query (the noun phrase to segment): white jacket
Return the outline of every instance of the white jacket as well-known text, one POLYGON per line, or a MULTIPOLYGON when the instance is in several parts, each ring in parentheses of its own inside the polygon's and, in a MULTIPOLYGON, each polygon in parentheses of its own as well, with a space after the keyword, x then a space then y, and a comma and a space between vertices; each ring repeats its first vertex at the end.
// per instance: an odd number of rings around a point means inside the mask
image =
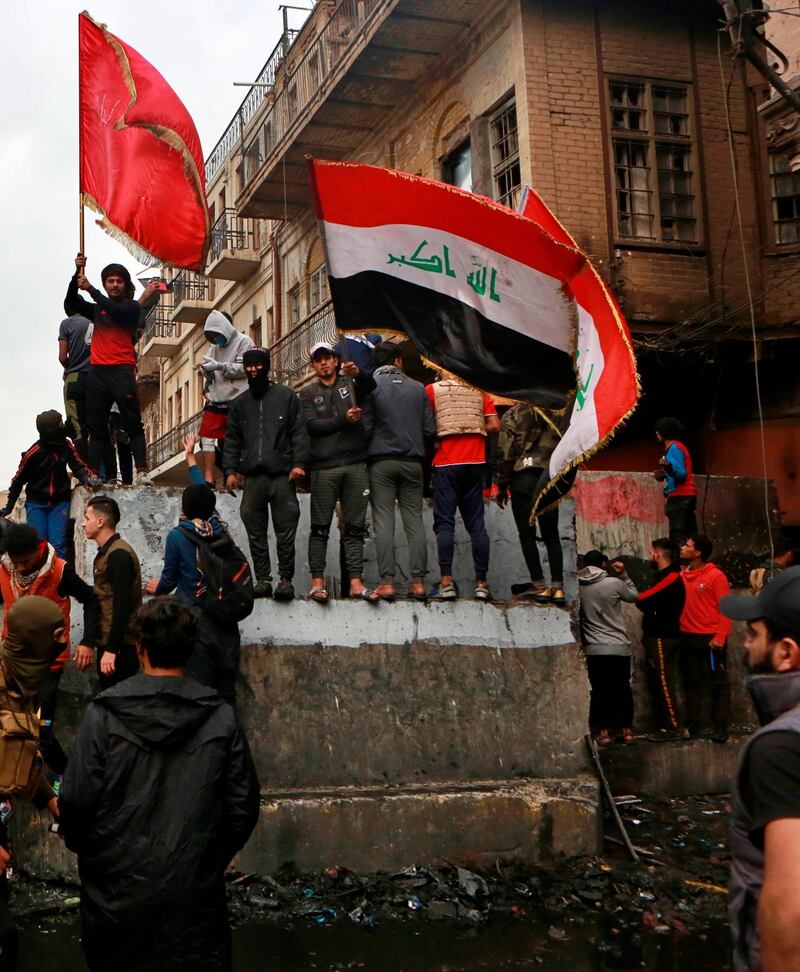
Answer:
POLYGON ((209 401, 215 403, 228 403, 248 388, 248 384, 242 361, 243 353, 253 347, 254 343, 251 338, 237 331, 220 311, 212 311, 206 321, 203 332, 221 334, 226 338, 226 343, 220 346, 212 344, 200 362, 200 366, 204 374, 211 377, 211 382, 207 392, 209 401))

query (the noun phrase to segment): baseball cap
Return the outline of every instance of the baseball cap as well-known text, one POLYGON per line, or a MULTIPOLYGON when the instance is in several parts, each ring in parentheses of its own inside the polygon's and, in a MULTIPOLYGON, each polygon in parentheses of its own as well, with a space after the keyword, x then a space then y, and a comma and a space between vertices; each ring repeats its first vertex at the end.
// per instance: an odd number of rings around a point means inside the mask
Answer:
POLYGON ((800 635, 800 565, 786 569, 776 576, 757 596, 745 595, 728 595, 722 598, 719 603, 720 611, 727 617, 734 620, 751 621, 764 618, 788 632, 800 635))
POLYGON ((310 359, 313 359, 317 352, 323 350, 334 356, 335 352, 331 344, 324 342, 317 342, 311 347, 310 354, 310 359))

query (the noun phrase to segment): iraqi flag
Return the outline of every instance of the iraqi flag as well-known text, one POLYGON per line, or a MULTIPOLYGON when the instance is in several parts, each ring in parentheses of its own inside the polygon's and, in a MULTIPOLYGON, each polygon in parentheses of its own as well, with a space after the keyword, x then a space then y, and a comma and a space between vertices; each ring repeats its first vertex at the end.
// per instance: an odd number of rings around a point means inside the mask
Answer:
POLYGON ((210 220, 205 191, 205 174, 200 139, 190 113, 160 73, 137 52, 84 12, 79 17, 80 186, 83 202, 103 217, 98 224, 127 247, 144 264, 160 263, 202 271, 210 238, 210 220))
POLYGON ((326 246, 331 293, 338 328, 345 331, 392 331, 408 335, 425 359, 464 381, 495 396, 522 401, 559 411, 570 405, 576 390, 575 356, 579 311, 570 286, 588 262, 572 241, 556 240, 535 222, 495 202, 451 186, 396 171, 359 164, 312 160, 309 164, 321 232, 326 246))
MULTIPOLYGON (((639 397, 639 385, 635 356, 628 327, 617 304, 605 283, 588 259, 570 284, 577 304, 578 328, 576 359, 578 382, 574 403, 561 416, 550 416, 562 432, 562 438, 550 458, 548 470, 539 484, 533 507, 532 518, 551 507, 562 498, 572 485, 579 465, 609 442, 617 429, 634 411, 639 397)), ((520 212, 548 235, 566 245, 576 246, 575 241, 535 192, 527 188, 520 199, 520 212)))

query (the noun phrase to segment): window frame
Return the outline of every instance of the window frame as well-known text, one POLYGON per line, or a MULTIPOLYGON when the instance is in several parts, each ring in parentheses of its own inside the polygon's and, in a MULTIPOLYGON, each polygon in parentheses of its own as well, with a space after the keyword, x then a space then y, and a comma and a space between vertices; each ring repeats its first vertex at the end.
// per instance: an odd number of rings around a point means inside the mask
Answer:
POLYGON ((523 187, 522 180, 520 145, 520 134, 518 109, 515 93, 508 98, 488 115, 489 143, 489 158, 491 170, 492 197, 498 202, 515 210, 523 187), (518 184, 509 192, 513 195, 511 203, 503 201, 509 195, 508 191, 501 195, 500 191, 499 180, 514 168, 516 166, 519 177, 518 184), (495 126, 512 108, 514 112, 515 124, 514 129, 503 134, 500 139, 496 139, 495 126), (503 140, 507 139, 512 132, 515 136, 516 148, 506 158, 498 159, 497 154, 497 147, 503 140))
POLYGON ((791 166, 791 159, 800 156, 800 148, 789 144, 768 149, 767 154, 767 182, 769 245, 774 252, 781 254, 796 251, 800 248, 800 201, 798 205, 798 215, 793 219, 797 224, 797 237, 793 240, 781 241, 778 237, 778 227, 780 222, 786 222, 778 219, 776 212, 776 201, 780 198, 792 198, 800 200, 800 191, 795 195, 781 197, 776 194, 775 189, 776 177, 782 175, 790 175, 800 180, 800 170, 792 171, 791 166), (773 167, 777 160, 785 158, 790 168, 785 172, 776 172, 773 167))
POLYGON ((308 289, 307 302, 308 314, 312 314, 326 303, 330 298, 327 269, 324 262, 308 273, 308 289), (314 304, 314 289, 316 280, 321 281, 318 291, 319 300, 314 304))
POLYGON ((301 291, 300 284, 297 283, 287 291, 287 315, 291 328, 297 326, 302 320, 301 291))
POLYGON ((693 82, 686 80, 614 74, 604 74, 605 123, 609 153, 609 192, 611 211, 611 227, 614 244, 621 249, 642 249, 702 253, 706 242, 702 195, 703 183, 699 165, 700 161, 697 127, 698 110, 693 82), (647 192, 649 196, 650 211, 648 215, 652 223, 651 236, 628 236, 621 233, 617 177, 617 144, 621 142, 643 144, 645 148, 647 174, 647 192), (689 194, 669 193, 677 198, 689 197, 692 205, 693 239, 663 238, 662 219, 672 218, 680 222, 680 217, 662 215, 662 193, 660 185, 657 148, 661 146, 675 146, 686 150, 691 181, 689 194), (637 85, 644 88, 643 109, 647 126, 638 131, 614 128, 613 84, 637 85), (669 114, 683 114, 686 119, 687 134, 657 132, 655 124, 656 114, 653 96, 654 89, 681 90, 685 95, 684 112, 674 112, 669 114))

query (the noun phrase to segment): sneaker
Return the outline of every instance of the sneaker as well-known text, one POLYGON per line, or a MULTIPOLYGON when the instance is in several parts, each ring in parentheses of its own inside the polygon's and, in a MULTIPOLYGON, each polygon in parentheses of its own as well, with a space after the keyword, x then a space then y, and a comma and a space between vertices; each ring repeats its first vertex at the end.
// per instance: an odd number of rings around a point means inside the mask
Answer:
POLYGON ((450 584, 440 586, 438 592, 438 598, 442 600, 456 600, 459 596, 458 589, 454 582, 450 584))
POLYGON ((256 582, 254 589, 254 598, 269 598, 273 597, 273 587, 271 582, 267 580, 261 580, 256 582))
POLYGON ((134 478, 134 485, 140 487, 151 487, 154 485, 153 481, 148 474, 147 471, 138 471, 134 478))
POLYGON ((486 602, 491 600, 492 597, 491 592, 488 586, 480 585, 476 585, 473 596, 477 600, 486 602))
POLYGON ((294 599, 295 593, 293 585, 291 581, 287 579, 281 579, 274 590, 273 598, 277 601, 290 601, 294 599))
POLYGON ((106 481, 105 486, 112 488, 119 487, 123 485, 120 478, 116 477, 106 481))

